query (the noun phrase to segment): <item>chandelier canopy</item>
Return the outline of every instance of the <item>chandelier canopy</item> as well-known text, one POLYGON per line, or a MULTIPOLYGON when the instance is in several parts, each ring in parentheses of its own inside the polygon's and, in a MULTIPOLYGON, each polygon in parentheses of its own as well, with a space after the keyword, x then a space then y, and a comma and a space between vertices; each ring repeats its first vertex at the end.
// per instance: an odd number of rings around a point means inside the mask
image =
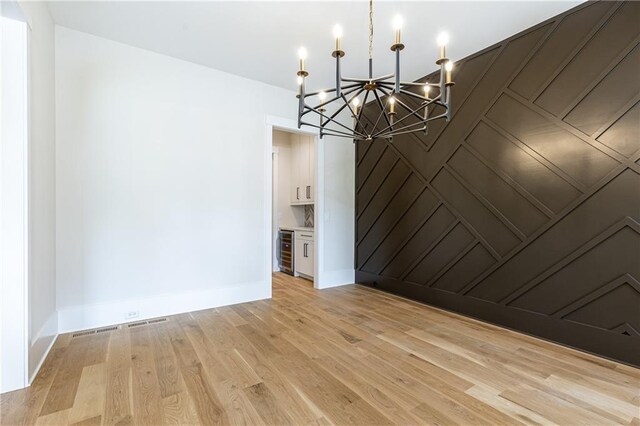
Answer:
POLYGON ((440 119, 448 121, 451 117, 451 88, 454 84, 451 78, 452 63, 446 56, 447 34, 441 34, 438 38, 440 53, 436 62, 440 67, 440 77, 438 82, 401 82, 400 77, 400 55, 405 46, 401 41, 402 18, 398 16, 394 19, 395 40, 390 49, 395 55, 395 73, 373 78, 373 4, 369 1, 369 45, 368 78, 343 78, 341 72, 341 61, 346 53, 341 49, 342 29, 338 26, 334 27, 335 49, 332 54, 336 62, 336 88, 306 93, 306 80, 309 74, 305 68, 306 50, 303 46, 299 51, 300 66, 297 73, 298 83, 298 127, 307 126, 319 129, 321 138, 325 135, 370 141, 379 138, 390 139, 397 135, 416 132, 428 133, 428 122, 440 119), (351 127, 337 120, 338 115, 347 108, 353 119, 351 127), (366 114, 363 107, 369 101, 373 102, 371 109, 366 114), (313 116, 320 121, 311 122, 313 116))

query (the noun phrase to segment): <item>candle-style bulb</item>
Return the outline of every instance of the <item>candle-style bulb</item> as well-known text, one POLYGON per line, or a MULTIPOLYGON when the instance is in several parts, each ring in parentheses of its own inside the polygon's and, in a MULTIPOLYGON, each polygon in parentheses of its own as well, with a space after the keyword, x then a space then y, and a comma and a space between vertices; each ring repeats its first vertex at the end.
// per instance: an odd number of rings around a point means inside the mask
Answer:
POLYGON ((318 97, 321 102, 324 102, 327 96, 326 92, 322 91, 318 93, 318 97))
POLYGON ((340 51, 341 49, 341 39, 343 36, 343 30, 341 26, 339 25, 335 25, 333 29, 333 33, 335 40, 335 51, 340 51))
POLYGON ((440 54, 439 59, 442 60, 446 58, 446 46, 449 42, 449 35, 445 32, 443 32, 439 34, 437 38, 437 42, 440 48, 440 54))
POLYGON ((401 30, 403 25, 403 20, 402 16, 398 15, 394 16, 393 25, 394 30, 401 30))
POLYGON ((337 24, 333 27, 333 32, 334 38, 338 39, 343 37, 343 30, 341 26, 337 24))
POLYGON ((401 43, 401 31, 403 24, 403 20, 401 16, 397 14, 394 18, 393 23, 393 27, 395 31, 395 44, 397 45, 401 43))
POLYGON ((452 83, 451 72, 453 68, 453 62, 451 61, 447 61, 445 65, 446 76, 445 80, 445 84, 449 84, 452 83))
POLYGON ((302 47, 298 50, 299 64, 299 71, 304 73, 305 69, 305 61, 307 57, 307 52, 306 48, 302 47))
POLYGON ((298 76, 297 79, 297 83, 300 87, 302 85, 304 80, 302 76, 298 76))
POLYGON ((439 34, 437 38, 437 42, 439 46, 446 46, 449 42, 449 35, 445 32, 443 32, 439 34))
POLYGON ((360 103, 359 98, 355 97, 352 101, 353 106, 357 108, 360 103))
POLYGON ((425 84, 423 89, 424 91, 425 97, 428 97, 430 90, 430 86, 427 84, 425 84))
POLYGON ((389 105, 389 110, 390 114, 395 114, 395 98, 392 96, 390 96, 388 101, 389 105))

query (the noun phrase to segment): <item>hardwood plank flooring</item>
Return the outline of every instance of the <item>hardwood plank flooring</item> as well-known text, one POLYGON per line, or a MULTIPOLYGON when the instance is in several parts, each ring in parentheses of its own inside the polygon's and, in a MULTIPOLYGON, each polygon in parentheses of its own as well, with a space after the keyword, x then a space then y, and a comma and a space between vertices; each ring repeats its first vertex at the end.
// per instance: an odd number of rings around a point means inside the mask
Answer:
POLYGON ((640 370, 354 284, 321 291, 315 290, 309 281, 282 274, 273 274, 273 299, 172 316, 161 322, 76 337, 60 335, 34 383, 26 389, 0 395, 0 421, 1 425, 62 424, 120 425, 199 424, 298 425, 459 424, 463 425, 544 424, 640 424, 640 370))

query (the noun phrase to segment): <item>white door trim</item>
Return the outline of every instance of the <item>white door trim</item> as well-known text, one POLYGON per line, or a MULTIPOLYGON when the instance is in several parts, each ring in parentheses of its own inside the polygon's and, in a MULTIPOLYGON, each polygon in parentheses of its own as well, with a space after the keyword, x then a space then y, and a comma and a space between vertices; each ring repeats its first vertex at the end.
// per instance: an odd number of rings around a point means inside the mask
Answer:
POLYGON ((264 160, 265 168, 264 213, 265 233, 264 238, 266 274, 265 280, 271 283, 271 255, 273 198, 272 187, 272 165, 273 129, 281 130, 291 133, 296 133, 314 136, 314 157, 316 163, 314 181, 315 192, 314 199, 314 288, 322 288, 322 278, 324 271, 324 224, 322 220, 324 216, 324 141, 320 139, 317 130, 298 129, 296 120, 268 115, 265 118, 265 133, 264 160))
POLYGON ((18 104, 19 108, 4 108, 0 110, 2 124, 0 140, 0 233, 0 311, 0 392, 5 392, 29 386, 29 231, 29 92, 28 63, 29 32, 27 23, 20 23, 25 26, 0 36, 4 45, 0 52, 18 60, 15 67, 3 67, 1 89, 2 100, 18 104), (8 44, 8 40, 12 40, 16 44, 8 44))

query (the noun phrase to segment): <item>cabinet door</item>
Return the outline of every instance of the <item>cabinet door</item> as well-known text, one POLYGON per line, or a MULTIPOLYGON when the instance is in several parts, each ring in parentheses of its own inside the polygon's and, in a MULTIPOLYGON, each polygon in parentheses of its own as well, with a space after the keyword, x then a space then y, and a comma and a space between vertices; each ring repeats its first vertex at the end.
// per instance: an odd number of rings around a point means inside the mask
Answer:
POLYGON ((308 151, 308 136, 304 135, 299 135, 298 142, 298 159, 300 170, 299 180, 301 188, 301 198, 305 204, 308 202, 309 186, 309 174, 308 151))
POLYGON ((307 137, 308 142, 307 145, 308 151, 307 155, 308 159, 307 161, 308 167, 308 189, 306 189, 305 194, 309 202, 314 202, 315 192, 315 142, 314 137, 307 137))
POLYGON ((300 180, 300 176, 302 172, 302 168, 300 162, 300 144, 299 135, 291 135, 290 170, 290 181, 291 197, 290 195, 291 204, 298 204, 304 201, 305 189, 301 184, 300 180))
POLYGON ((314 273, 313 248, 314 244, 312 240, 296 239, 296 246, 295 250, 296 254, 295 259, 295 268, 297 273, 303 274, 312 278, 314 273))

